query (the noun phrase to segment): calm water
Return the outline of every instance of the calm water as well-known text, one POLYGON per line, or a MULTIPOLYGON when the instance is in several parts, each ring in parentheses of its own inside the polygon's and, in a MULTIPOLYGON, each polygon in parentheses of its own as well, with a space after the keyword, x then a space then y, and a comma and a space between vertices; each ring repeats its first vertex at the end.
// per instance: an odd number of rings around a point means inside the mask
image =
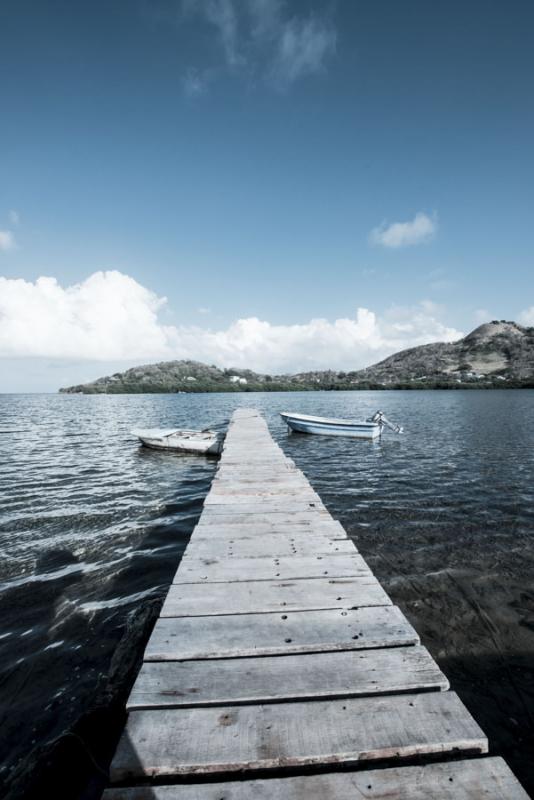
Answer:
POLYGON ((527 536, 534 531, 534 391, 477 391, 415 392, 105 396, 0 395, 0 602, 0 743, 4 781, 34 761, 34 749, 60 736, 93 704, 112 667, 111 659, 133 613, 151 600, 163 597, 208 491, 216 463, 202 458, 160 454, 139 448, 128 432, 134 427, 205 427, 226 422, 235 407, 250 405, 264 411, 274 436, 308 476, 330 510, 355 537, 365 531, 379 547, 400 539, 415 540, 424 529, 426 547, 436 547, 467 529, 479 535, 527 536), (406 428, 404 437, 386 434, 380 443, 288 435, 277 414, 281 409, 326 415, 366 417, 379 408, 406 428))

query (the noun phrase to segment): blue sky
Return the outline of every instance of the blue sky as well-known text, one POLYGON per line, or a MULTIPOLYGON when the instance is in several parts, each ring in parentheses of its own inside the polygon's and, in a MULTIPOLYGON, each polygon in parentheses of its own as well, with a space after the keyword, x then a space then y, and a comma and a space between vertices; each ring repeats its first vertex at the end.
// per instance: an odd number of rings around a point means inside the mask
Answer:
POLYGON ((3 1, 0 8, 0 276, 0 390, 50 390, 136 363, 187 356, 222 364, 277 371, 322 367, 357 368, 411 344, 455 337, 487 319, 508 318, 534 325, 532 214, 534 206, 533 4, 525 0, 435 3, 393 0, 320 2, 263 0, 3 1))

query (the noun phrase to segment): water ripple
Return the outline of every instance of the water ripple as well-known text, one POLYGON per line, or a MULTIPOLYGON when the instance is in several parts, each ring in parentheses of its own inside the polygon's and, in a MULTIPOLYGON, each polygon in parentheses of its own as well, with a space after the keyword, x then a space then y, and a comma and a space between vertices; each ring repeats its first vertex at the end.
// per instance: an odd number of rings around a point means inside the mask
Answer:
MULTIPOLYGON (((416 392, 105 396, 0 396, 0 599, 3 611, 0 623, 0 745, 5 757, 0 779, 32 762, 32 748, 61 734, 93 705, 97 687, 110 671, 112 660, 131 615, 154 599, 163 598, 199 513, 215 468, 214 462, 191 456, 170 456, 140 449, 128 432, 134 427, 205 427, 226 421, 237 406, 255 406, 265 413, 274 437, 304 471, 333 514, 339 518, 356 540, 361 535, 374 546, 366 554, 372 566, 375 555, 387 553, 394 542, 404 541, 418 565, 445 555, 452 538, 461 554, 462 543, 492 537, 493 546, 512 552, 532 536, 534 509, 534 392, 502 391, 416 392), (363 418, 380 408, 406 428, 404 437, 385 436, 379 443, 289 435, 277 413, 287 407, 297 412, 363 418)), ((444 563, 439 572, 428 570, 429 579, 462 566, 444 563)), ((398 581, 409 581, 409 569, 398 581)))

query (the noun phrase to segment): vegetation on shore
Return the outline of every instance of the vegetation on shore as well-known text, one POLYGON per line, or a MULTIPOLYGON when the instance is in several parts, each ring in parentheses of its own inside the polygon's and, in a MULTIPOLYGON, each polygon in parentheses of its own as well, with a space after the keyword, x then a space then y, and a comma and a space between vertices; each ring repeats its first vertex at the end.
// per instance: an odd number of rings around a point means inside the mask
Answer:
POLYGON ((190 360, 164 362, 132 368, 124 372, 101 378, 90 383, 59 389, 64 393, 82 393, 86 394, 228 392, 385 389, 534 388, 534 327, 526 328, 513 322, 496 321, 481 326, 458 342, 429 344, 402 351, 366 369, 350 371, 316 371, 272 376, 243 369, 224 369, 190 360))

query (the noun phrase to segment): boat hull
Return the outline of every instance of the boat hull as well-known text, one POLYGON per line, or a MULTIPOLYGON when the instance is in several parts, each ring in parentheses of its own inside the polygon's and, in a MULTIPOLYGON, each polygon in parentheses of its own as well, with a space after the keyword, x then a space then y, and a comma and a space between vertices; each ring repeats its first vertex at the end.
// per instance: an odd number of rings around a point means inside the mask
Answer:
POLYGON ((381 426, 377 424, 364 422, 360 423, 343 423, 340 421, 334 421, 306 419, 285 414, 280 414, 291 430, 299 433, 332 436, 341 436, 362 439, 374 439, 380 436, 381 432, 381 426))
POLYGON ((189 453, 204 455, 219 455, 222 449, 224 436, 211 432, 173 432, 169 433, 162 431, 132 431, 143 445, 149 448, 162 451, 189 453))

